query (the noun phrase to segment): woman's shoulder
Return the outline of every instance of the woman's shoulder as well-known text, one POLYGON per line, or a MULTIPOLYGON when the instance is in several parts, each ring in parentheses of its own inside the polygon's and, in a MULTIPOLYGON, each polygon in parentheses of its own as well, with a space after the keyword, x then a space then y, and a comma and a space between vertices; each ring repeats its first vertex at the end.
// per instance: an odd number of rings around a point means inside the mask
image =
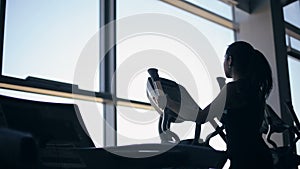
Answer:
POLYGON ((235 81, 227 83, 226 88, 226 107, 229 108, 239 108, 247 105, 251 99, 252 97, 250 96, 254 93, 252 93, 248 83, 245 81, 237 80, 239 81, 235 81))
POLYGON ((239 79, 241 80, 238 80, 227 83, 226 87, 228 92, 239 92, 237 93, 243 92, 247 92, 251 91, 251 87, 250 82, 244 79, 239 79))

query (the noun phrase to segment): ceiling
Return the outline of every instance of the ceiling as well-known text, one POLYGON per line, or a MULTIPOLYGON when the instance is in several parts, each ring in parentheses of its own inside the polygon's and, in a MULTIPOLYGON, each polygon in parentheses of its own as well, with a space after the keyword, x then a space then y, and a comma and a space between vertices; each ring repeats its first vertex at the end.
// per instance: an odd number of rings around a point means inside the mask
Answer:
MULTIPOLYGON (((249 13, 253 12, 252 11, 252 9, 258 1, 261 1, 259 0, 234 0, 238 3, 237 7, 249 13)), ((293 2, 298 1, 296 0, 280 0, 282 5, 283 6, 287 5, 293 2)))

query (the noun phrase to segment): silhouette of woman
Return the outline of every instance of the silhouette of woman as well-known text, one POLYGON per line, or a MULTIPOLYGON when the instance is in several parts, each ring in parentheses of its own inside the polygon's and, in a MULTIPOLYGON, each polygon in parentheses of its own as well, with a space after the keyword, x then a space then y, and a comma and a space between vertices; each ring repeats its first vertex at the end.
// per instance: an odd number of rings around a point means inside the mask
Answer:
POLYGON ((201 124, 216 117, 223 123, 226 132, 227 150, 230 161, 230 169, 269 169, 273 168, 272 156, 268 147, 265 143, 260 132, 261 125, 264 118, 264 112, 267 98, 272 88, 272 72, 270 66, 262 53, 252 47, 249 43, 242 41, 231 43, 227 49, 224 62, 224 71, 227 78, 231 78, 234 80, 224 86, 218 96, 204 109, 199 108, 197 111, 190 111, 180 112, 180 106, 182 106, 166 96, 167 104, 159 105, 159 97, 158 100, 158 105, 163 108, 167 107, 177 113, 175 116, 179 116, 181 119, 189 121, 194 121, 201 124))
POLYGON ((229 157, 231 161, 231 168, 234 169, 266 169, 273 168, 273 164, 271 154, 261 135, 260 130, 264 116, 266 100, 272 88, 272 74, 271 69, 266 59, 262 53, 254 49, 250 44, 240 41, 234 43, 229 46, 226 52, 224 64, 224 70, 227 78, 233 78, 233 82, 228 83, 226 86, 227 91, 225 108, 221 120, 225 128, 227 140, 227 149, 229 157))

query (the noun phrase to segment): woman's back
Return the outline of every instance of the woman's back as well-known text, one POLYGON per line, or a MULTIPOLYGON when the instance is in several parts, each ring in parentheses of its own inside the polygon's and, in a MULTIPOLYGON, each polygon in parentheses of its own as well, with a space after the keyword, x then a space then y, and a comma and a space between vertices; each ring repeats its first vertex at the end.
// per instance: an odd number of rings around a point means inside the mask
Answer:
POLYGON ((223 115, 221 120, 225 127, 227 138, 227 148, 229 157, 231 160, 231 168, 235 169, 248 168, 256 168, 254 169, 263 168, 272 168, 272 160, 270 152, 267 146, 264 141, 260 132, 260 128, 264 117, 264 101, 260 99, 258 95, 253 90, 249 82, 245 80, 236 80, 238 81, 231 82, 227 84, 227 94, 226 103, 223 115))

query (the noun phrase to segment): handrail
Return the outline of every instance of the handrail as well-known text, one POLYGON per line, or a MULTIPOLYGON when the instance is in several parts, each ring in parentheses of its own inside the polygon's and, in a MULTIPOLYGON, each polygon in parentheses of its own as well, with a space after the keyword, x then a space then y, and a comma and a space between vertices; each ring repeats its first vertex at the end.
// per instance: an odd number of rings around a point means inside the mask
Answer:
POLYGON ((148 103, 141 102, 132 100, 118 98, 114 99, 109 99, 95 96, 80 94, 64 92, 38 88, 34 87, 32 87, 17 85, 5 83, 0 83, 0 88, 5 89, 17 91, 26 92, 32 93, 59 97, 73 99, 88 101, 91 101, 101 103, 110 104, 114 104, 118 106, 123 106, 141 109, 152 110, 154 110, 152 106, 148 103))

